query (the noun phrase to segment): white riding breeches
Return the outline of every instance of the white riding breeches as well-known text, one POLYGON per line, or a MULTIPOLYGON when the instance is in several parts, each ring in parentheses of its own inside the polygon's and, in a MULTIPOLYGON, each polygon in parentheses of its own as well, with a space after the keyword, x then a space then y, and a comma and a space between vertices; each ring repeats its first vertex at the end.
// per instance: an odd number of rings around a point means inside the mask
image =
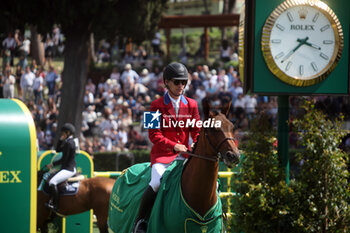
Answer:
POLYGON ((157 163, 152 165, 151 178, 151 180, 149 184, 152 188, 154 192, 158 192, 161 182, 162 181, 160 181, 163 174, 170 165, 170 164, 157 163))
POLYGON ((74 168, 74 171, 71 171, 63 169, 60 171, 50 179, 49 184, 49 186, 54 185, 56 185, 66 180, 76 174, 76 168, 74 168))
MULTIPOLYGON (((154 192, 158 192, 161 182, 162 175, 171 164, 172 163, 167 164, 161 163, 156 163, 152 165, 151 178, 151 180, 149 184, 152 188, 154 192)), ((180 154, 174 159, 177 160, 185 160, 185 158, 180 154)))

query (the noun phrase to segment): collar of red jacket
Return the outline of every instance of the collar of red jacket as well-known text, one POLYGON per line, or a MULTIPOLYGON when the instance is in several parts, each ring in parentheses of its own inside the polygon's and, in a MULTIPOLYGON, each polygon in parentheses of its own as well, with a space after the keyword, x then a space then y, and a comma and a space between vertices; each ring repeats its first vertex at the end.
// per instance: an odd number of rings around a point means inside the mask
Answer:
MULTIPOLYGON (((164 104, 167 105, 171 102, 168 92, 166 92, 164 96, 164 104)), ((189 104, 188 103, 187 99, 182 95, 181 96, 181 102, 185 105, 189 104)))

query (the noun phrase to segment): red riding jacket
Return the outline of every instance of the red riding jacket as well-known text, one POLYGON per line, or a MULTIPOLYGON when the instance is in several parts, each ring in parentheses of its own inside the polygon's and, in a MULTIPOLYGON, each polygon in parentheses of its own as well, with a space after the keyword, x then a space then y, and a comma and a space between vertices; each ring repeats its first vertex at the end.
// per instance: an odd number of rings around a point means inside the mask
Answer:
POLYGON ((172 162, 179 153, 174 151, 174 146, 179 143, 185 145, 190 149, 189 142, 189 136, 191 135, 193 142, 196 142, 200 129, 196 125, 196 121, 200 120, 200 117, 196 100, 181 95, 179 112, 177 117, 172 103, 167 92, 164 96, 155 100, 151 104, 151 111, 158 111, 162 113, 161 120, 161 129, 149 129, 149 137, 153 145, 151 152, 151 164, 158 163, 163 163, 167 164, 172 162))

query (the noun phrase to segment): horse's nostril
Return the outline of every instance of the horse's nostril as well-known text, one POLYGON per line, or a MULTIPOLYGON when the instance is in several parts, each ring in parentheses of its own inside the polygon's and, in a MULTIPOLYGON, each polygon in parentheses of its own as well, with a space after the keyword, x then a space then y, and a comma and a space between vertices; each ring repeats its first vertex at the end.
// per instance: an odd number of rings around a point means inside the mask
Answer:
POLYGON ((240 155, 230 151, 227 151, 226 153, 226 157, 230 159, 233 163, 239 163, 240 157, 240 155))

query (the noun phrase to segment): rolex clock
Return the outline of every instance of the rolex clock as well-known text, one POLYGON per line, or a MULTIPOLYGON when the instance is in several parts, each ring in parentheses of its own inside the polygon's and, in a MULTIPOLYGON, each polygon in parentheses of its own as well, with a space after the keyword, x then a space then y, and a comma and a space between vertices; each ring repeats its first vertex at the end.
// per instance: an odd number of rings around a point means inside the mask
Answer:
POLYGON ((336 15, 328 5, 319 0, 286 0, 276 8, 273 11, 267 19, 263 27, 261 45, 264 58, 270 71, 279 79, 287 84, 299 87, 310 86, 318 83, 325 79, 335 68, 341 56, 343 47, 343 33, 341 25, 336 15))

